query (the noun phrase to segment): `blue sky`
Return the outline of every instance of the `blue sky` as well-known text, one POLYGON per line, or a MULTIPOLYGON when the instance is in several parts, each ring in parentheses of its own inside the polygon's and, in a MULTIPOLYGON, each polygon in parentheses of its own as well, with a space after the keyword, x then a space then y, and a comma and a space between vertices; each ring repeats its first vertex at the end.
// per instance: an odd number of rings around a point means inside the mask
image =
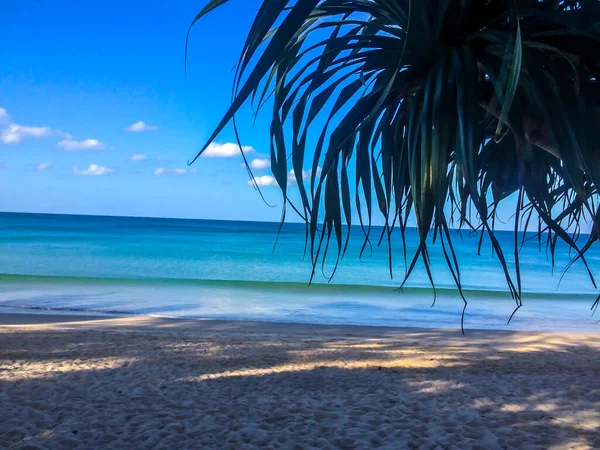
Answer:
MULTIPOLYGON (((193 29, 190 42, 187 77, 184 72, 184 44, 187 27, 206 0, 180 0, 168 3, 157 0, 106 1, 95 4, 66 0, 44 1, 20 0, 3 4, 0 31, 0 154, 0 211, 170 217, 270 221, 280 220, 282 200, 278 188, 274 186, 268 162, 269 114, 261 114, 254 125, 249 107, 240 114, 238 122, 243 142, 267 200, 273 207, 267 206, 251 186, 239 152, 233 148, 234 137, 232 127, 224 129, 208 156, 200 158, 191 168, 185 163, 195 155, 214 128, 229 105, 234 66, 260 0, 236 0, 213 12, 193 29)), ((507 202, 503 207, 507 219, 513 213, 514 203, 507 202)), ((288 219, 298 220, 292 211, 288 219)))
MULTIPOLYGON (((62 0, 52 2, 22 0, 2 5, 0 68, 0 207, 1 211, 42 212, 257 220, 279 220, 281 209, 267 207, 250 185, 238 151, 232 151, 233 131, 227 128, 216 142, 211 157, 203 157, 190 168, 185 163, 195 155, 228 106, 234 65, 259 2, 251 0, 233 2, 202 21, 192 32, 187 77, 184 72, 184 45, 187 26, 205 1, 107 1, 95 4, 62 0)), ((255 163, 257 176, 270 176, 265 159, 268 152, 268 114, 253 125, 251 120, 240 120, 243 143, 248 146, 248 155, 255 163)), ((278 188, 268 186, 263 190, 270 203, 281 206, 278 188)))

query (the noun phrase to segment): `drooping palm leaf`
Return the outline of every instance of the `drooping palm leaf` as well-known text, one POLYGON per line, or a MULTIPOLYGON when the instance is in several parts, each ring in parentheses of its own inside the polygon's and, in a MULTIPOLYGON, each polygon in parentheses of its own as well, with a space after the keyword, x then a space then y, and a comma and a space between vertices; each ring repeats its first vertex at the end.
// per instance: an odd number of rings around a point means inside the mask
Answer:
MULTIPOLYGON (((521 304, 519 227, 526 228, 537 219, 540 247, 544 234, 553 262, 557 238, 573 249, 574 260, 586 265, 585 253, 599 237, 600 209, 597 197, 600 168, 600 2, 596 0, 264 0, 245 42, 236 74, 232 104, 196 158, 207 148, 248 99, 258 109, 272 102, 271 139, 271 169, 288 205, 289 166, 299 186, 301 205, 292 205, 306 221, 313 268, 325 260, 333 238, 338 259, 344 254, 352 223, 352 185, 366 247, 371 243, 371 221, 375 208, 383 215, 388 243, 395 225, 399 226, 403 241, 408 217, 415 214, 420 242, 412 259, 406 260, 405 282, 420 258, 433 285, 428 249, 430 239, 440 239, 449 269, 462 296, 460 271, 449 230, 451 224, 469 228, 489 237, 518 308, 521 304), (512 275, 494 229, 498 204, 516 196, 514 255, 516 273, 512 275), (580 225, 586 219, 594 225, 585 245, 579 245, 580 225), (303 171, 308 164, 311 168, 310 186, 305 186, 303 171), (318 136, 315 147, 306 148, 310 131, 318 136)), ((213 0, 193 19, 192 26, 205 14, 228 1, 213 0)))

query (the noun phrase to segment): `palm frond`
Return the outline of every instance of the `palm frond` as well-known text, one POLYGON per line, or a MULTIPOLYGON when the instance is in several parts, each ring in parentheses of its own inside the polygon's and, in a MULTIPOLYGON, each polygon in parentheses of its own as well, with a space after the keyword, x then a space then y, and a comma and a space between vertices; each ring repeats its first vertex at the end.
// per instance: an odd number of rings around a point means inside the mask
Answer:
MULTIPOLYGON (((272 102, 271 137, 271 169, 285 200, 283 219, 288 199, 289 162, 299 188, 301 205, 292 205, 306 221, 313 271, 334 250, 338 261, 344 254, 353 223, 352 195, 364 237, 363 251, 371 244, 372 217, 377 210, 384 218, 384 233, 378 239, 390 241, 393 228, 398 227, 404 242, 408 216, 415 215, 419 234, 419 246, 410 260, 405 253, 405 282, 421 259, 433 285, 428 246, 440 238, 449 269, 462 296, 460 269, 449 228, 456 223, 488 237, 505 275, 508 287, 519 309, 522 295, 518 252, 523 243, 519 228, 537 220, 539 244, 545 234, 553 262, 557 238, 574 250, 574 260, 587 265, 585 253, 599 237, 600 211, 597 188, 600 175, 600 2, 594 0, 419 0, 264 0, 248 35, 236 71, 232 104, 197 156, 215 139, 246 101, 252 101, 257 110, 272 102), (494 232, 499 203, 516 200, 513 271, 494 232), (588 219, 594 226, 584 245, 579 244, 581 222, 588 219), (306 186, 302 174, 308 164, 311 169, 310 186, 306 186), (313 132, 317 137, 314 147, 307 144, 313 132)), ((191 27, 205 15, 228 0, 213 0, 194 18, 191 27)))

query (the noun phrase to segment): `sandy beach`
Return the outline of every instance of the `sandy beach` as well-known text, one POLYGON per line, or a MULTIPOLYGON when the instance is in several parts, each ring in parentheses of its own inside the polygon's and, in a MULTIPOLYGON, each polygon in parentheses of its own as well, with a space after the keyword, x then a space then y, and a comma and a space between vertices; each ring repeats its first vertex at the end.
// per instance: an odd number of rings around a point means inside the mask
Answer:
POLYGON ((600 448, 600 334, 471 331, 463 338, 457 330, 410 329, 237 322, 168 320, 145 317, 122 318, 0 314, 0 448, 70 448, 208 448, 347 448, 400 448, 461 449, 544 448, 585 449, 600 448))

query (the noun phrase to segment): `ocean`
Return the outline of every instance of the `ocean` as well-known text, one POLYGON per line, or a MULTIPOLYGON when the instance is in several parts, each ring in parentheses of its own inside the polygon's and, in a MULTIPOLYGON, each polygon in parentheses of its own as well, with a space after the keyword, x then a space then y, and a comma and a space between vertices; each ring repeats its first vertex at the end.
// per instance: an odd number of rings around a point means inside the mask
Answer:
MULTIPOLYGON (((120 217, 0 213, 0 311, 59 311, 73 313, 137 314, 178 318, 221 319, 363 325, 459 328, 463 303, 457 292, 440 247, 431 247, 431 263, 438 293, 436 304, 432 306, 433 293, 424 269, 420 264, 403 289, 398 291, 405 271, 399 232, 393 242, 393 279, 388 268, 388 251, 385 243, 377 247, 378 228, 373 231, 373 249, 361 258, 362 235, 359 228, 353 229, 348 250, 330 283, 334 258, 318 269, 312 285, 308 285, 311 272, 310 258, 303 258, 305 230, 302 224, 285 224, 275 247, 278 225, 274 223, 120 217)), ((506 323, 516 305, 508 293, 502 270, 489 245, 484 245, 481 255, 477 255, 478 236, 464 231, 453 238, 460 265, 467 304, 465 329, 537 330, 542 331, 600 331, 600 311, 595 319, 590 309, 598 294, 580 263, 572 267, 559 284, 563 269, 570 259, 567 247, 558 245, 554 272, 544 246, 539 250, 537 240, 529 239, 520 252, 523 284, 523 305, 510 324, 506 323)), ((592 272, 599 275, 600 252, 594 247, 587 256, 592 272)), ((498 237, 506 246, 511 259, 513 234, 499 231, 498 237)), ((408 230, 407 249, 410 255, 417 245, 416 230, 408 230)))

